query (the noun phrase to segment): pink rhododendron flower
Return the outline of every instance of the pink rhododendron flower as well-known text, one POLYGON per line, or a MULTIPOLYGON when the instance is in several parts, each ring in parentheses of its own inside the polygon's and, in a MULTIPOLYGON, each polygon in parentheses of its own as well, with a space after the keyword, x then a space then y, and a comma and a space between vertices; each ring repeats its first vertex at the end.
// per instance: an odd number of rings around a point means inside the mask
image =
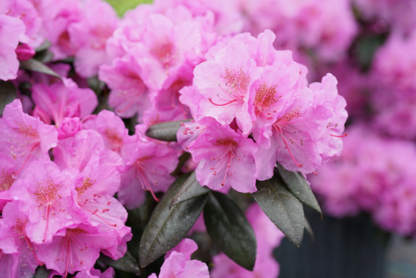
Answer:
POLYGON ((325 61, 333 61, 345 56, 346 51, 353 40, 358 28, 351 8, 349 0, 333 1, 328 0, 322 1, 311 0, 295 1, 290 1, 280 0, 276 1, 270 0, 253 1, 245 0, 233 0, 234 9, 238 10, 243 18, 244 22, 244 31, 248 31, 255 36, 262 32, 266 29, 270 29, 278 34, 275 46, 279 49, 288 49, 295 51, 301 48, 305 48, 312 49, 319 57, 325 61))
POLYGON ((14 79, 17 77, 17 73, 19 66, 19 62, 15 50, 18 45, 19 40, 20 36, 24 33, 25 27, 22 21, 16 18, 6 15, 2 14, 0 10, 0 43, 1 47, 0 56, 0 80, 7 80, 14 79))
POLYGON ((77 84, 70 79, 64 79, 64 83, 54 83, 50 85, 42 84, 35 84, 33 87, 33 92, 32 96, 36 105, 35 110, 35 114, 42 115, 42 120, 46 123, 51 123, 52 120, 57 127, 59 127, 66 116, 70 118, 75 117, 82 118, 92 113, 98 102, 96 95, 91 89, 78 88, 77 84))
POLYGON ((100 67, 99 76, 102 81, 106 82, 112 91, 109 98, 109 105, 115 109, 115 113, 121 117, 129 118, 139 113, 141 117, 143 112, 150 107, 149 91, 142 78, 142 70, 136 58, 130 54, 114 60, 112 65, 104 65, 100 67))
POLYGON ((215 35, 209 27, 213 24, 199 17, 193 17, 192 13, 184 6, 179 5, 171 8, 158 10, 148 6, 139 6, 125 15, 125 19, 120 28, 114 32, 114 36, 109 41, 107 46, 110 56, 121 57, 125 55, 134 55, 140 67, 140 79, 152 90, 160 90, 163 86, 168 87, 165 83, 169 78, 173 82, 178 75, 183 71, 184 67, 193 67, 203 60, 203 56, 214 41, 215 35), (137 18, 143 18, 139 22, 137 18))
POLYGON ((101 234, 97 232, 97 228, 87 225, 82 224, 69 227, 54 237, 51 243, 47 244, 38 245, 38 258, 44 261, 47 268, 55 270, 62 275, 66 277, 69 273, 73 274, 77 271, 86 271, 92 268, 99 256, 100 250, 109 247, 112 243, 106 234, 101 234))
POLYGON ((75 55, 76 47, 72 44, 68 28, 72 23, 77 22, 81 19, 81 15, 82 13, 80 5, 81 1, 67 0, 53 1, 55 0, 41 0, 37 2, 39 14, 42 19, 42 35, 52 44, 50 50, 54 55, 55 60, 63 59, 69 56, 75 55))
POLYGON ((129 141, 128 136, 128 131, 125 127, 123 121, 112 112, 111 111, 103 110, 96 117, 92 119, 88 119, 84 124, 84 128, 95 130, 101 135, 104 142, 106 148, 116 152, 120 152, 121 148, 125 142, 125 141, 129 141))
MULTIPOLYGON (((216 166, 206 160, 208 156, 217 157, 211 153, 213 145, 196 146, 200 142, 204 141, 206 131, 217 124, 208 122, 206 117, 212 117, 226 129, 242 131, 241 142, 256 143, 253 150, 256 163, 255 179, 266 180, 272 177, 276 161, 291 171, 312 172, 329 158, 340 153, 342 148, 342 134, 347 116, 344 99, 338 95, 336 78, 329 73, 322 79, 322 83, 313 83, 307 86, 306 75, 307 71, 305 67, 293 61, 291 51, 277 51, 273 48, 274 34, 267 30, 256 38, 246 34, 238 35, 231 39, 222 41, 212 48, 207 56, 208 60, 195 67, 193 85, 182 89, 180 100, 190 107, 196 122, 187 124, 177 133, 178 141, 186 151, 190 151, 195 162, 204 159, 197 169, 197 177, 199 182, 214 189, 220 189, 230 171, 226 171, 222 182, 215 176, 219 172, 216 166), (202 175, 203 167, 215 169, 210 177, 207 172, 202 175), (246 137, 252 133, 254 141, 246 137)), ((256 190, 249 177, 243 177, 243 173, 251 170, 239 168, 229 180, 242 179, 236 184, 246 184, 237 191, 252 192, 256 190)), ((221 132, 221 128, 215 127, 216 132, 221 132)))
POLYGON ((167 253, 165 257, 165 261, 161 268, 159 276, 155 274, 150 275, 149 278, 167 278, 171 277, 184 278, 209 278, 210 276, 208 270, 208 268, 206 264, 196 260, 190 260, 191 254, 197 250, 197 246, 195 242, 189 239, 183 239, 177 246, 167 253))
POLYGON ((72 173, 64 171, 60 171, 57 165, 52 162, 42 161, 34 161, 28 167, 22 175, 15 183, 10 192, 11 196, 20 203, 19 207, 22 212, 27 215, 29 221, 26 226, 26 232, 31 241, 35 243, 40 244, 51 241, 53 236, 58 234, 62 229, 80 221, 79 210, 74 207, 73 195, 74 186, 72 173))
POLYGON ((174 150, 169 148, 166 144, 153 142, 148 140, 141 134, 137 134, 132 136, 122 147, 120 153, 125 163, 125 167, 122 173, 121 180, 121 186, 118 195, 120 202, 129 209, 137 208, 141 205, 145 197, 144 191, 150 191, 155 199, 158 200, 153 192, 166 191, 174 179, 170 174, 175 169, 178 162, 178 153, 174 150))
POLYGON ((374 59, 372 71, 372 103, 376 111, 375 125, 385 132, 393 136, 408 139, 416 138, 415 130, 409 127, 416 124, 416 83, 413 77, 416 72, 416 57, 413 55, 404 55, 416 46, 416 32, 413 32, 411 36, 405 37, 397 33, 393 33, 385 44, 377 52, 374 59))
POLYGON ((4 0, 0 5, 0 15, 5 14, 20 20, 24 23, 25 27, 24 33, 19 34, 19 42, 26 43, 33 47, 37 47, 41 44, 43 40, 39 33, 41 26, 41 19, 39 16, 34 4, 29 0, 4 0))
POLYGON ((71 42, 76 47, 75 62, 75 66, 77 73, 84 77, 89 77, 97 74, 99 66, 106 63, 106 53, 105 48, 107 39, 110 37, 117 26, 118 18, 113 8, 106 2, 99 0, 87 0, 82 2, 81 9, 83 11, 81 17, 80 21, 72 24, 68 27, 68 31, 71 42))
POLYGON ((240 192, 255 192, 256 188, 255 184, 256 178, 254 174, 256 167, 254 159, 254 153, 257 148, 256 144, 250 139, 246 138, 229 127, 222 126, 216 123, 206 128, 203 134, 191 144, 188 150, 192 155, 193 160, 200 163, 196 170, 197 178, 201 185, 205 185, 215 190, 219 190, 226 185, 232 187, 240 192))
POLYGON ((26 230, 26 226, 29 221, 27 217, 19 208, 19 202, 9 202, 2 211, 3 217, 0 228, 0 249, 5 253, 11 255, 16 262, 13 266, 6 263, 5 267, 9 268, 8 271, 3 270, 2 274, 10 272, 15 273, 8 277, 14 278, 12 277, 32 278, 38 265, 43 265, 43 263, 38 260, 35 250, 37 246, 33 243, 31 241, 27 235, 26 230))
POLYGON ((364 18, 372 20, 377 19, 379 24, 386 25, 386 24, 390 25, 390 28, 394 30, 399 31, 406 34, 407 33, 413 32, 416 23, 416 19, 414 15, 416 11, 416 5, 414 1, 410 0, 395 1, 393 0, 381 0, 377 1, 373 0, 354 0, 353 2, 357 7, 364 18))
POLYGON ((259 74, 254 61, 250 56, 249 48, 250 42, 255 39, 247 34, 238 35, 226 46, 217 52, 214 61, 203 62, 195 68, 194 75, 194 84, 198 89, 202 97, 199 106, 198 114, 194 115, 199 119, 206 115, 214 118, 223 125, 230 124, 236 117, 237 123, 245 135, 249 133, 252 127, 252 121, 254 116, 252 106, 249 105, 250 97, 249 93, 251 84, 257 79, 259 74))
POLYGON ((239 12, 234 6, 232 1, 222 2, 217 0, 211 1, 206 1, 206 0, 195 2, 191 0, 177 0, 173 1, 165 0, 155 0, 154 3, 154 8, 158 11, 162 11, 173 7, 177 7, 178 5, 182 5, 186 7, 191 11, 194 16, 204 16, 208 15, 213 18, 214 22, 214 28, 217 33, 221 35, 234 35, 242 31, 243 25, 243 20, 242 16, 239 12))
POLYGON ((14 174, 17 175, 28 163, 36 158, 43 159, 49 159, 48 154, 48 150, 56 146, 58 133, 54 127, 46 125, 38 119, 23 113, 20 100, 14 100, 13 102, 7 105, 4 111, 2 120, 0 118, 0 128, 1 132, 0 141, 0 148, 1 152, 12 158, 19 167, 14 174))
POLYGON ((76 202, 79 207, 88 217, 91 225, 98 226, 100 231, 112 232, 116 232, 122 228, 127 218, 127 212, 113 196, 117 191, 120 185, 120 174, 116 167, 122 164, 121 159, 118 155, 109 151, 104 151, 101 156, 93 154, 90 160, 81 173, 77 176, 77 180, 75 184, 76 196, 76 202))
POLYGON ((111 267, 110 267, 102 273, 100 272, 102 271, 92 268, 89 270, 80 272, 74 277, 81 278, 112 278, 115 276, 115 272, 113 268, 111 267))
POLYGON ((163 86, 163 88, 153 95, 152 100, 152 107, 144 113, 143 122, 148 125, 152 125, 157 123, 169 121, 174 121, 184 119, 189 119, 191 115, 188 108, 181 103, 180 98, 180 90, 186 86, 192 84, 192 73, 190 68, 184 68, 179 75, 174 79, 172 84, 172 80, 168 79, 163 86))
POLYGON ((377 135, 366 127, 358 125, 350 129, 349 134, 344 140, 345 145, 344 150, 340 157, 320 168, 317 175, 309 175, 312 189, 322 197, 324 207, 327 213, 340 217, 347 215, 355 215, 361 211, 369 212, 378 224, 386 230, 397 232, 403 235, 414 235, 416 231, 416 222, 408 216, 415 206, 414 170, 411 163, 416 157, 416 149, 413 143, 395 139, 385 139, 377 135))

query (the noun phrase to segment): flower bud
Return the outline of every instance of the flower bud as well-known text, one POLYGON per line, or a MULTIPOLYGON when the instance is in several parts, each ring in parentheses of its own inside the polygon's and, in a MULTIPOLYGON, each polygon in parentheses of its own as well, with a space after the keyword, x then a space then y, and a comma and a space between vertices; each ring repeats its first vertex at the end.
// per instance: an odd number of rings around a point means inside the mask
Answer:
POLYGON ((31 59, 35 54, 36 53, 33 47, 32 47, 27 44, 19 44, 16 49, 15 51, 17 55, 18 60, 23 61, 25 61, 31 59))
POLYGON ((76 118, 64 118, 60 126, 57 130, 58 130, 58 139, 65 139, 73 136, 81 130, 81 126, 82 126, 79 118, 75 117, 76 118))

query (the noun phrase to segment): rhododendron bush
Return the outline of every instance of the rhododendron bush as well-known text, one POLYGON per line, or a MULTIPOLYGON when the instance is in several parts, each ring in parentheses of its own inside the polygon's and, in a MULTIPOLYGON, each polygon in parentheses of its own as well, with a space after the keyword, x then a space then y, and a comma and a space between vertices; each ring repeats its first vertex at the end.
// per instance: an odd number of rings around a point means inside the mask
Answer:
POLYGON ((155 278, 255 277, 276 278, 280 269, 272 253, 284 236, 297 246, 301 244, 304 232, 309 226, 303 212, 304 204, 323 214, 309 184, 308 177, 329 214, 341 216, 366 211, 372 213, 376 222, 386 229, 408 235, 416 234, 416 221, 407 213, 414 208, 414 175, 411 162, 416 157, 415 140, 415 55, 411 55, 416 43, 416 37, 411 28, 415 23, 411 13, 398 16, 403 11, 416 11, 413 4, 392 5, 394 1, 332 1, 234 0, 230 1, 158 0, 151 4, 141 4, 119 17, 109 4, 100 0, 2 0, 0 4, 0 207, 0 272, 7 277, 130 277, 128 273, 155 278), (352 116, 349 136, 344 130, 348 115, 344 98, 337 89, 349 101, 348 111, 352 116), (373 58, 367 51, 379 48, 373 58))

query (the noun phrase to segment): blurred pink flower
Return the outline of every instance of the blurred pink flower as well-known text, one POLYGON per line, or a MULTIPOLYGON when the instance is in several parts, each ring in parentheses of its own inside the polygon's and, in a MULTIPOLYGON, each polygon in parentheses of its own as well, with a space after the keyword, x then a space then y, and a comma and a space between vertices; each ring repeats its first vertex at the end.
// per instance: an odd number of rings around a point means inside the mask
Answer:
POLYGON ((192 253, 196 251, 198 247, 196 243, 190 239, 185 238, 174 248, 166 254, 164 264, 162 265, 160 273, 158 277, 154 274, 150 275, 149 278, 168 278, 172 277, 183 278, 208 278, 210 277, 207 265, 204 263, 197 260, 190 260, 192 253))
POLYGON ((34 113, 36 115, 40 115, 42 120, 46 123, 50 124, 52 120, 56 126, 59 127, 66 116, 70 118, 75 117, 82 118, 92 113, 98 103, 96 94, 90 89, 78 88, 78 85, 71 79, 64 78, 63 83, 54 83, 49 85, 43 84, 35 84, 33 87, 33 92, 32 96, 36 105, 34 113))

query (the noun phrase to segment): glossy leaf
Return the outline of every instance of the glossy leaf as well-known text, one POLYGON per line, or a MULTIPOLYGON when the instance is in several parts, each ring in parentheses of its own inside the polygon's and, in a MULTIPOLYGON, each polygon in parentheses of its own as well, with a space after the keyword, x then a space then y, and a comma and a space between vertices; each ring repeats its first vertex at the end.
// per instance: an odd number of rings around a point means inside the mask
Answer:
POLYGON ((315 210, 321 214, 322 212, 318 202, 315 197, 313 193, 309 184, 301 173, 288 171, 281 166, 281 165, 277 163, 277 168, 283 180, 288 188, 293 194, 297 198, 308 206, 315 210))
POLYGON ((204 220, 209 235, 221 251, 231 259, 241 266, 251 271, 253 270, 256 258, 256 252, 257 246, 255 234, 244 213, 237 204, 230 196, 217 192, 211 192, 208 196, 208 200, 204 210, 204 220))
POLYGON ((125 255, 121 258, 117 260, 114 260, 108 257, 103 254, 100 254, 99 260, 107 265, 116 269, 121 270, 126 272, 135 273, 136 275, 140 275, 140 268, 135 258, 127 251, 125 255))
POLYGON ((20 68, 27 70, 38 72, 50 75, 55 77, 59 79, 61 79, 61 77, 54 71, 44 64, 34 59, 28 59, 30 60, 20 62, 20 68))
POLYGON ((4 110, 5 106, 13 101, 16 97, 16 89, 13 84, 13 83, 9 81, 7 82, 0 80, 0 116, 2 115, 4 110))
POLYGON ((36 269, 36 271, 33 277, 34 278, 48 278, 50 273, 50 270, 46 269, 46 267, 44 266, 38 266, 36 269))
POLYGON ((300 246, 303 238, 304 226, 304 214, 301 202, 288 190, 279 176, 275 174, 276 175, 269 180, 263 181, 257 181, 257 192, 252 194, 254 198, 261 208, 270 219, 286 236, 291 242, 297 246, 300 246))
POLYGON ((175 141, 176 143, 177 139, 176 136, 177 132, 181 126, 181 123, 189 122, 191 120, 182 120, 178 121, 166 122, 156 124, 149 127, 146 132, 146 136, 147 136, 151 138, 163 141, 175 141))
POLYGON ((196 179, 196 177, 195 170, 184 183, 180 188, 177 193, 174 197, 170 205, 170 207, 185 201, 204 195, 210 192, 210 189, 205 186, 201 186, 199 182, 196 179))
POLYGON ((187 234, 193 226, 203 209, 208 195, 201 196, 185 201, 170 208, 169 207, 174 197, 189 175, 183 175, 176 180, 162 198, 156 207, 143 233, 140 244, 139 257, 140 266, 143 268, 176 246, 187 234))

